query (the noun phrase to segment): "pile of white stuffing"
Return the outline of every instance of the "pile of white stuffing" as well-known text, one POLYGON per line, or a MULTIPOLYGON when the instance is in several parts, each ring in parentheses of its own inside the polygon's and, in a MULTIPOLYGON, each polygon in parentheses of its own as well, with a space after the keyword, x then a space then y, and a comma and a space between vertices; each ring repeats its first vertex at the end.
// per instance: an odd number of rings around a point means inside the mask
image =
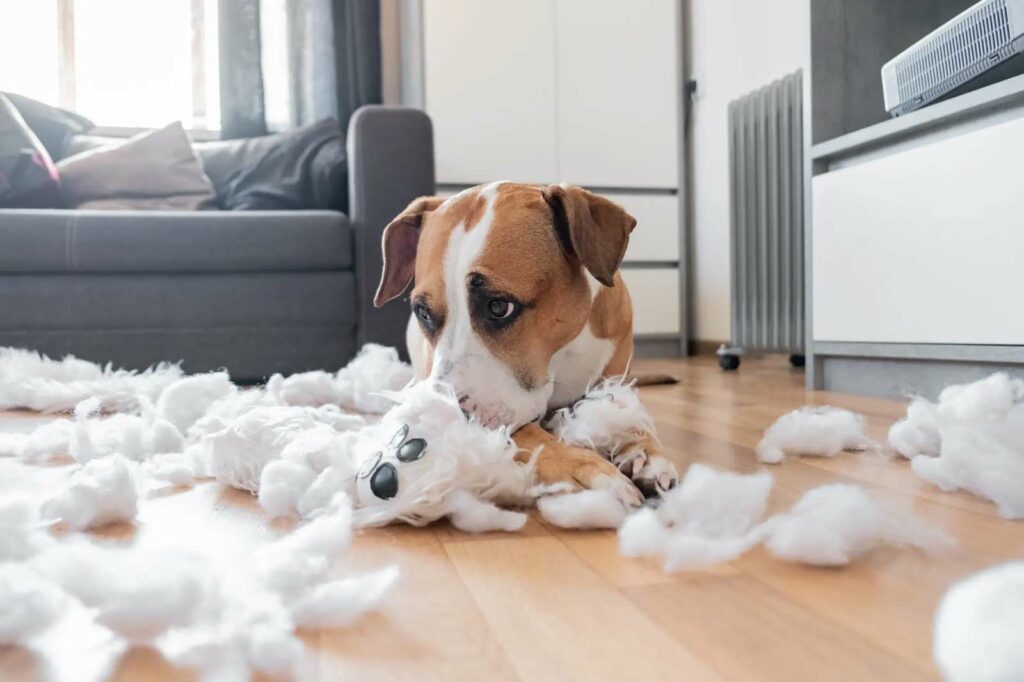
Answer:
MULTIPOLYGON (((565 488, 535 486, 532 461, 516 461, 517 449, 507 428, 487 429, 464 414, 449 387, 429 382, 412 383, 412 372, 394 350, 370 344, 343 370, 271 377, 263 388, 239 389, 225 371, 186 376, 177 365, 161 364, 141 373, 102 367, 70 357, 58 362, 29 351, 0 348, 0 408, 74 413, 26 433, 0 433, 0 455, 31 464, 75 465, 67 486, 38 498, 3 495, 0 506, 0 643, 29 643, 60 620, 69 601, 87 607, 96 622, 130 643, 154 645, 172 662, 199 668, 207 679, 244 678, 250 670, 295 677, 305 663, 300 629, 347 626, 375 606, 399 576, 395 566, 356 576, 337 576, 334 559, 351 543, 352 529, 398 522, 420 525, 445 517, 465 532, 518 531, 528 519, 521 507, 535 503, 545 520, 566 528, 616 528, 623 556, 660 558, 666 571, 695 569, 733 560, 759 545, 779 559, 819 566, 842 566, 882 545, 933 550, 951 545, 950 537, 854 485, 832 484, 810 490, 787 511, 764 519, 774 479, 767 471, 744 476, 697 464, 657 504, 631 513, 608 491, 567 492, 565 488), (94 544, 81 532, 136 517, 148 494, 211 480, 253 493, 269 517, 293 517, 301 525, 245 562, 206 555, 194 548, 116 549, 94 544), (60 540, 50 530, 55 525, 70 532, 60 540)), ((947 490, 962 488, 993 500, 1007 518, 1024 516, 1024 384, 999 373, 981 382, 947 388, 936 403, 915 399, 888 439, 919 475, 947 490)), ((545 426, 565 442, 594 449, 614 462, 629 456, 627 446, 655 429, 632 384, 606 379, 574 405, 555 413, 545 426)), ((833 457, 843 452, 881 449, 864 435, 863 417, 832 407, 805 407, 780 418, 755 448, 760 462, 778 464, 788 455, 833 457)), ((939 621, 944 642, 954 642, 959 634, 939 621)))

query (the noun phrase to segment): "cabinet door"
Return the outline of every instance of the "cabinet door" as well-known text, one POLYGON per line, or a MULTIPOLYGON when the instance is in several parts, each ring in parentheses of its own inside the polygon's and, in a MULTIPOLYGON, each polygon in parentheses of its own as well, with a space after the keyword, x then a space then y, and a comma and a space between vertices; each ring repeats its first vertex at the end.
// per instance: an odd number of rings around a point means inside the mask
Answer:
POLYGON ((1024 117, 954 136, 815 176, 813 183, 813 319, 814 341, 883 342, 887 343, 1024 345, 1024 314, 1021 310, 1021 257, 1024 252, 1024 194, 1021 190, 1021 151, 1024 147, 1024 117))
POLYGON ((424 80, 426 108, 433 121, 438 182, 456 184, 475 184, 499 180, 553 182, 556 178, 554 23, 554 0, 517 0, 513 2, 483 2, 479 0, 430 0, 424 3, 424 80))
POLYGON ((601 187, 644 187, 673 188, 678 186, 681 75, 677 66, 680 58, 678 2, 673 0, 556 0, 556 30, 558 142, 560 177, 565 182, 601 187))
POLYGON ((679 270, 672 268, 633 269, 628 267, 619 270, 629 290, 632 302, 634 322, 634 335, 656 335, 679 334, 681 326, 680 291, 679 270))

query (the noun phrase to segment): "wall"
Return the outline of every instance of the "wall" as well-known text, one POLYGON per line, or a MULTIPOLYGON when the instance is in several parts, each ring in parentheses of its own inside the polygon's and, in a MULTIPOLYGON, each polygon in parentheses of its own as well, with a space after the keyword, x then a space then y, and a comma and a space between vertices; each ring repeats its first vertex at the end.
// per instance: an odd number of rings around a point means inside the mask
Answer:
POLYGON ((690 0, 688 21, 690 74, 698 81, 698 92, 691 109, 691 148, 690 187, 692 239, 692 333, 697 340, 726 341, 730 334, 729 180, 728 168, 727 107, 731 100, 803 66, 807 53, 808 0, 690 0))

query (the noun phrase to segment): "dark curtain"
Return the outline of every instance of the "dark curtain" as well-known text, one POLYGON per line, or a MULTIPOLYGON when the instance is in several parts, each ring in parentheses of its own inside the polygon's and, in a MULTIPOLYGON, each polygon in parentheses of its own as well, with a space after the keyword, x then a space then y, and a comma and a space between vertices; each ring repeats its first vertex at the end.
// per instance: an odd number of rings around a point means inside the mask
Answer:
POLYGON ((265 116, 263 82, 261 68, 260 23, 259 0, 219 0, 218 10, 221 134, 225 139, 265 135, 267 131, 265 116))
POLYGON ((259 0, 220 0, 221 76, 222 137, 243 137, 263 134, 268 130, 264 98, 286 98, 288 102, 288 127, 294 128, 327 118, 336 118, 344 131, 352 113, 362 105, 381 102, 380 0, 287 0, 287 65, 280 65, 288 74, 286 92, 266 92, 262 78, 259 21, 259 0))

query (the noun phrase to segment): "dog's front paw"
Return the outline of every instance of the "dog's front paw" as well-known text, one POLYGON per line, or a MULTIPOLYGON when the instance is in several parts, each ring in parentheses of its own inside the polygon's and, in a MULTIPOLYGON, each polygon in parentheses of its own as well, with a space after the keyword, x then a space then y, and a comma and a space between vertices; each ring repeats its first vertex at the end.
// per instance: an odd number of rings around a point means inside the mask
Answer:
POLYGON ((595 452, 581 448, 566 446, 562 446, 556 449, 552 448, 551 456, 537 458, 536 471, 538 482, 545 485, 568 484, 575 490, 608 490, 626 507, 637 507, 643 504, 644 496, 631 480, 626 476, 613 464, 595 452))
POLYGON ((678 483, 679 476, 674 464, 661 454, 647 454, 645 458, 644 464, 632 478, 633 483, 648 497, 656 497, 664 494, 678 483))

